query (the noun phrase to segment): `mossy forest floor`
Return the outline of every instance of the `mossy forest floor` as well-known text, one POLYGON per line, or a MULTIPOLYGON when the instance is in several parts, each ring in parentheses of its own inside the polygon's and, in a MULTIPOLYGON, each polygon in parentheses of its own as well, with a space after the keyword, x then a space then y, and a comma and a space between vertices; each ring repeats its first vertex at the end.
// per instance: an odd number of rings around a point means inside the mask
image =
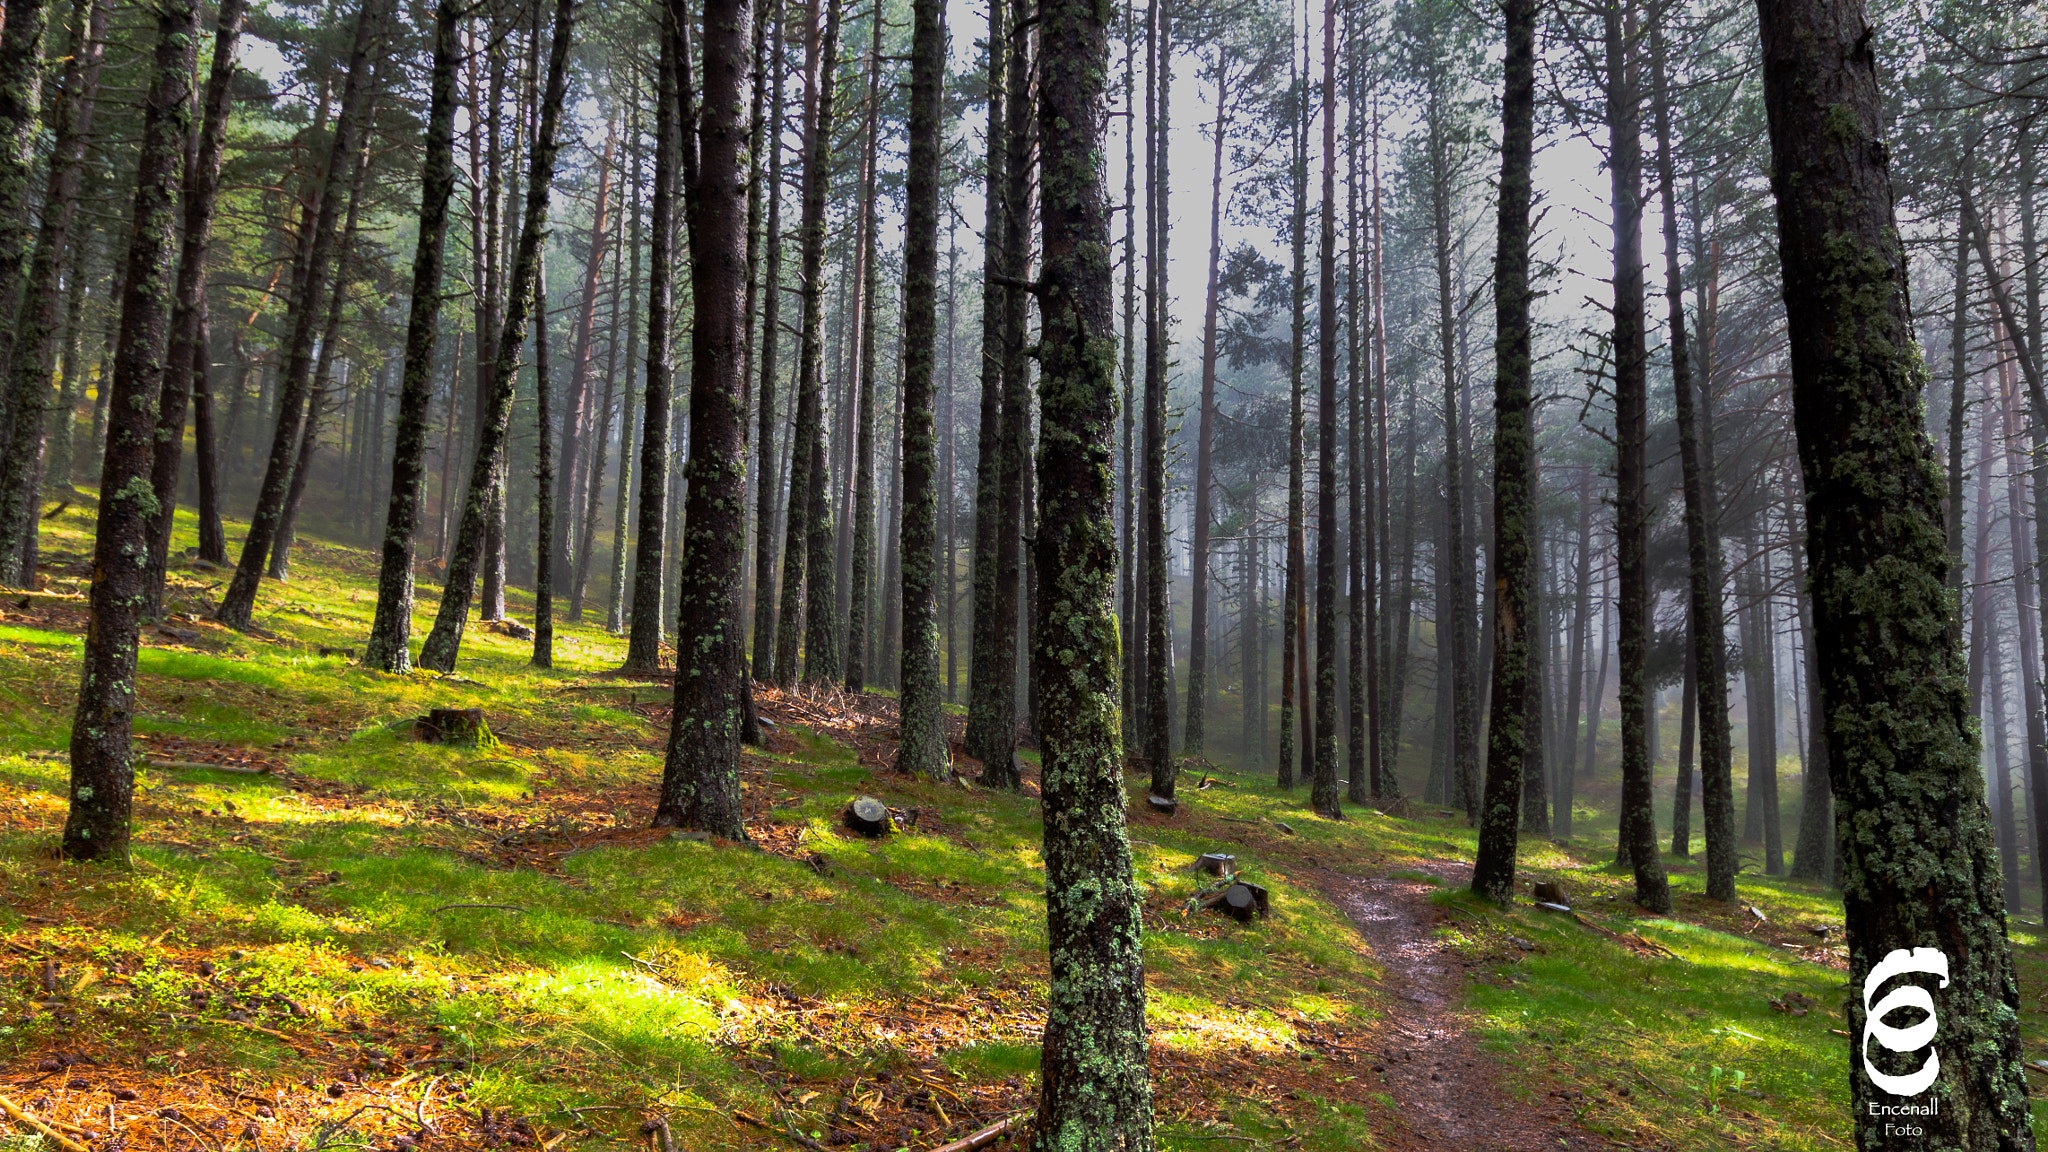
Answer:
MULTIPOLYGON (((98 1152, 371 1149, 387 1152, 660 1144, 659 1118, 674 1149, 928 1149, 1033 1105, 1045 967, 1039 809, 1034 796, 919 783, 889 771, 893 700, 762 694, 777 731, 744 765, 753 851, 648 830, 667 719, 666 684, 615 676, 624 642, 587 622, 558 624, 554 672, 527 668, 527 643, 472 626, 458 676, 382 676, 320 649, 360 647, 374 604, 372 555, 302 540, 289 582, 264 585, 254 637, 225 632, 203 618, 226 573, 176 563, 169 620, 144 634, 138 747, 144 754, 133 870, 66 864, 50 854, 61 822, 92 519, 77 507, 44 524, 47 583, 0 610, 0 1094, 98 1152), (431 707, 482 708, 501 746, 470 752, 417 742, 407 722, 431 707), (877 842, 841 833, 838 813, 859 792, 895 807, 905 828, 877 842)), ((1636 915, 1609 839, 1525 844, 1520 878, 1564 883, 1579 915, 1475 905, 1445 882, 1474 851, 1463 820, 1427 807, 1322 822, 1260 775, 1191 762, 1180 815, 1132 814, 1136 865, 1147 890, 1145 951, 1160 1147, 1191 1150, 1488 1147, 1433 1130, 1407 1097, 1431 1045, 1408 1031, 1419 963, 1441 969, 1445 1016, 1470 1044, 1456 1075, 1503 1111, 1544 1117, 1543 1145, 1819 1149, 1848 1146, 1839 899, 1812 886, 1744 874, 1740 905, 1705 901, 1698 869, 1674 856, 1675 917, 1636 915), (1249 925, 1184 907, 1203 880, 1188 867, 1201 852, 1226 852, 1273 894, 1274 916, 1249 925), (1415 947, 1377 949, 1352 918, 1360 892, 1406 890, 1425 912, 1415 947)), ((2037 928, 2014 922, 2030 1058, 2044 1055, 2048 956, 2037 928)), ((416 636, 429 626, 436 588, 423 586, 416 636)), ((11 1126, 8 1149, 55 1145, 11 1126)))

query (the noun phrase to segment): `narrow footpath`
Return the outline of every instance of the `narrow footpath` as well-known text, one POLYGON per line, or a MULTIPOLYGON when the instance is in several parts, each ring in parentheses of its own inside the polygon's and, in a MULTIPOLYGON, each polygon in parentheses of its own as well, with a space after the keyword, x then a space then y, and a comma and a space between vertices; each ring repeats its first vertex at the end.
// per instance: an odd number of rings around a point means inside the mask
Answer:
MULTIPOLYGON (((1382 1133, 1389 1148, 1409 1152, 1528 1152, 1602 1148, 1607 1144, 1576 1126, 1569 1103, 1542 1090, 1526 1102, 1516 1099, 1501 1086, 1514 1074, 1486 1053, 1472 1029, 1472 1013, 1458 1005, 1464 975, 1454 953, 1433 934, 1443 915, 1428 899, 1439 888, 1420 881, 1390 878, 1357 879, 1328 873, 1328 894, 1348 913, 1384 971, 1388 1016, 1379 1042, 1384 1062, 1374 1069, 1382 1078, 1381 1090, 1394 1097, 1399 1128, 1382 1133)), ((1422 868, 1451 886, 1469 883, 1470 865, 1453 861, 1429 861, 1422 868)))

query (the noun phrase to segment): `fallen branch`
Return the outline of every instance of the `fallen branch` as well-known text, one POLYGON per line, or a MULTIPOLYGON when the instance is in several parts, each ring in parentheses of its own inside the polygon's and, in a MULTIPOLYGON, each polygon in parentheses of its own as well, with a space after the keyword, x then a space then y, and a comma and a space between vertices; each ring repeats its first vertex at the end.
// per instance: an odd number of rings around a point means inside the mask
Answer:
POLYGON ((65 1152, 88 1152, 85 1146, 67 1137, 49 1124, 26 1112, 6 1097, 0 1095, 0 1109, 13 1119, 32 1128, 50 1140, 65 1152))
POLYGON ((736 1108, 732 1113, 733 1117, 743 1122, 767 1131, 781 1135, 815 1152, 827 1152, 823 1145, 805 1135, 769 1123, 736 1108))
POLYGON ((1021 1129, 1033 1119, 1035 1112, 1020 1112, 986 1127, 968 1136, 934 1148, 930 1152, 973 1152, 1006 1136, 1021 1129))
POLYGON ((446 911, 458 909, 490 909, 523 912, 527 909, 519 905, 487 903, 455 903, 438 907, 430 913, 436 915, 446 911))

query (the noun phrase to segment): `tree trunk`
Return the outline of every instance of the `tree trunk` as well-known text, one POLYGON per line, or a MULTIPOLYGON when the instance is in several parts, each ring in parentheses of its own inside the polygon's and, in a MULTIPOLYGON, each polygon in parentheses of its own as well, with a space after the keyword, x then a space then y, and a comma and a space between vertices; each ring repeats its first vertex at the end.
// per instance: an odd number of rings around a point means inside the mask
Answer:
POLYGON ((997 714, 995 641, 997 584, 996 543, 999 533, 1000 451, 1004 298, 1007 288, 987 280, 986 271, 1002 268, 1007 143, 998 126, 1003 121, 1008 58, 1003 50, 1004 0, 989 0, 986 186, 985 198, 983 303, 979 415, 971 572, 970 704, 963 749, 986 765, 994 763, 987 746, 998 741, 999 719, 997 714))
POLYGON ((422 646, 420 665, 444 673, 453 671, 469 609, 492 492, 493 475, 502 462, 512 402, 520 336, 528 322, 527 308, 537 302, 539 250, 544 238, 566 86, 566 64, 572 33, 575 0, 557 0, 546 82, 534 143, 531 151, 522 230, 507 286, 507 306, 492 372, 493 392, 481 418, 477 451, 463 501, 463 511, 432 632, 422 646))
POLYGON ((776 508, 780 477, 777 473, 775 395, 780 329, 781 276, 783 244, 781 222, 784 114, 784 10, 781 0, 774 0, 769 72, 772 78, 763 147, 768 151, 766 246, 758 400, 756 552, 754 626, 751 674, 756 681, 775 680, 776 594, 776 508))
POLYGON ((1168 586, 1165 524, 1166 420, 1170 346, 1171 302, 1168 293, 1168 248, 1171 146, 1172 10, 1157 0, 1157 66, 1151 70, 1157 91, 1157 116, 1148 181, 1152 197, 1147 214, 1153 246, 1146 262, 1153 292, 1148 299, 1140 514, 1144 556, 1140 572, 1146 629, 1144 755, 1149 767, 1151 793, 1172 800, 1177 772, 1171 749, 1170 686, 1172 655, 1172 620, 1168 586))
MULTIPOLYGON (((557 536, 553 532, 558 491, 551 439, 553 382, 548 340, 548 311, 546 295, 545 250, 536 256, 532 321, 536 394, 535 539, 538 545, 535 559, 533 644, 530 665, 542 669, 553 669, 553 594, 555 566, 551 561, 557 536)), ((572 360, 572 373, 577 369, 572 360)))
POLYGON ((1204 754, 1204 725, 1208 688, 1208 657, 1209 575, 1216 375, 1218 352, 1219 280, 1222 246, 1221 228, 1224 204, 1224 143, 1227 130, 1230 56, 1227 44, 1219 43, 1216 59, 1216 113, 1212 138, 1212 174, 1209 247, 1207 268, 1193 510, 1188 691, 1184 722, 1183 753, 1196 758, 1204 754))
POLYGON ((1619 576, 1618 637, 1620 671, 1618 704, 1622 731, 1623 788, 1620 844, 1635 868, 1635 902, 1653 913, 1669 913, 1672 901, 1656 841, 1647 740, 1645 674, 1651 610, 1648 563, 1647 436, 1647 362, 1643 268, 1641 253, 1641 153, 1637 64, 1628 46, 1635 36, 1635 11, 1622 0, 1613 0, 1604 11, 1605 71, 1611 200, 1614 217, 1614 383, 1617 451, 1616 552, 1619 576))
POLYGON ((1723 566, 1718 528, 1717 496, 1702 458, 1700 424, 1711 417, 1696 411, 1679 261, 1675 183, 1666 53, 1663 37, 1664 16, 1651 23, 1650 35, 1661 203, 1664 222, 1665 271, 1676 417, 1679 437, 1688 563, 1688 620, 1690 674, 1695 685, 1708 897, 1718 900, 1733 900, 1736 867, 1724 618, 1721 596, 1723 566))
POLYGON ((1755 557, 1745 568, 1745 600, 1750 602, 1743 612, 1745 706, 1747 711, 1749 755, 1743 839, 1763 841, 1765 874, 1783 874, 1777 795, 1777 699, 1774 630, 1770 609, 1769 550, 1763 516, 1759 513, 1754 528, 1755 557))
POLYGON ((1108 63, 1103 7, 1083 0, 1044 0, 1039 9, 1044 46, 1039 91, 1043 211, 1040 504, 1036 542, 1039 597, 1033 656, 1039 671, 1050 969, 1034 1152, 1142 1152, 1152 1146, 1152 1111, 1146 1052, 1140 891, 1133 877, 1124 819, 1125 796, 1117 701, 1117 630, 1112 608, 1116 582, 1110 433, 1117 409, 1109 215, 1100 172, 1108 63))
MULTIPOLYGON (((748 280, 744 175, 748 125, 746 101, 751 84, 751 0, 706 0, 703 15, 703 98, 694 145, 687 143, 686 194, 693 304, 690 439, 678 592, 677 661, 673 715, 655 826, 682 826, 706 831, 736 842, 747 842, 739 774, 741 729, 747 667, 742 624, 746 467, 745 295, 748 280)), ((669 3, 663 21, 679 62, 687 62, 688 5, 669 3)))
MULTIPOLYGON (((348 285, 354 268, 357 232, 363 187, 370 159, 366 145, 355 160, 336 268, 298 449, 294 454, 292 472, 280 512, 266 575, 281 582, 289 577, 289 553, 295 538, 297 512, 309 481, 313 457, 318 445, 320 420, 333 388, 332 379, 348 285)), ((155 474, 165 491, 176 494, 178 447, 182 446, 183 406, 173 406, 171 394, 166 395, 159 421, 159 447, 155 474)), ((377 100, 374 93, 365 108, 364 125, 372 121, 377 100)), ((170 504, 167 500, 162 539, 168 544, 170 504)), ((374 80, 381 86, 382 63, 374 80)))
POLYGON ((112 374, 90 597, 91 624, 84 640, 81 678, 71 734, 69 808, 61 849, 70 859, 127 862, 134 786, 131 742, 136 708, 136 666, 149 518, 156 512, 148 480, 153 450, 155 409, 166 371, 178 189, 191 123, 191 83, 197 44, 196 11, 190 0, 172 0, 157 7, 158 34, 150 88, 145 100, 132 230, 112 374))
POLYGON ((1297 667, 1302 657, 1298 647, 1302 631, 1298 626, 1303 609, 1305 563, 1295 562, 1304 527, 1304 381, 1306 346, 1307 111, 1305 63, 1291 65, 1299 106, 1290 116, 1291 170, 1293 208, 1291 223, 1292 272, 1290 285, 1292 305, 1290 371, 1289 471, 1285 547, 1286 563, 1282 615, 1281 695, 1277 785, 1287 791, 1295 784, 1297 708, 1306 701, 1296 701, 1297 667))
POLYGON ((304 278, 293 300, 274 430, 260 490, 237 568, 214 618, 236 630, 250 628, 255 601, 288 494, 300 427, 312 373, 316 325, 322 320, 344 189, 349 186, 362 135, 369 127, 363 110, 373 86, 371 53, 389 11, 385 0, 379 0, 359 10, 339 114, 335 120, 304 263, 304 278))
MULTIPOLYGON (((1833 880, 1836 857, 1832 797, 1828 773, 1829 752, 1823 733, 1826 718, 1821 703, 1818 651, 1813 626, 1803 546, 1795 542, 1791 548, 1793 585, 1797 590, 1798 618, 1805 657, 1806 702, 1809 720, 1800 817, 1791 877, 1827 883, 1833 880)), ((1787 492, 1788 502, 1794 498, 1787 492)))
MULTIPOLYGON (((74 241, 71 236, 97 102, 97 90, 111 4, 105 0, 91 0, 83 21, 72 29, 62 85, 52 108, 55 132, 36 240, 20 297, 22 308, 10 351, 0 335, 0 371, 11 372, 3 411, 16 414, 0 468, 0 583, 33 588, 39 524, 36 495, 49 422, 45 417, 58 350, 59 306, 71 295, 56 288, 60 267, 74 241)), ((240 16, 229 0, 222 27, 238 27, 240 16)), ((0 95, 0 135, 5 133, 6 102, 0 95)), ((188 228, 194 196, 189 188, 185 195, 188 228)), ((145 592, 162 583, 160 575, 153 581, 145 577, 145 592)), ((0 224, 0 244, 6 244, 10 227, 0 224)), ((0 53, 8 52, 6 32, 0 32, 0 53)), ((67 456, 62 488, 71 488, 67 456)), ((160 593, 155 609, 145 608, 147 617, 160 614, 160 593)), ((212 188, 204 196, 210 223, 212 188)), ((0 180, 6 180, 7 161, 0 161, 0 180)), ((174 343, 171 363, 180 364, 174 343)), ((202 132, 201 151, 211 138, 202 132)), ((233 44, 231 35, 226 44, 231 59, 233 44)), ((83 270, 74 259, 74 277, 83 270)), ((0 191, 0 206, 9 198, 0 191)))
POLYGON ((875 549, 875 447, 876 299, 879 290, 876 188, 879 126, 881 40, 882 21, 879 8, 871 23, 872 32, 861 197, 862 290, 855 435, 848 447, 855 472, 850 549, 845 684, 849 692, 865 690, 871 653, 868 647, 875 549))
MULTIPOLYGON (((49 0, 9 0, 0 21, 0 316, 15 318, 23 301, 24 274, 33 235, 29 224, 36 159, 35 141, 39 133, 44 39, 49 17, 49 0)), ((0 380, 11 380, 16 331, 13 323, 0 324, 0 380)), ((15 423, 29 417, 16 409, 10 397, 0 415, 0 431, 11 446, 15 423)), ((5 566, 11 569, 19 564, 10 546, 5 566)), ((12 545, 20 539, 17 527, 6 542, 12 545)))
POLYGON ((409 644, 414 596, 413 566, 419 522, 428 411, 431 403, 434 346, 438 329, 449 201, 454 189, 453 126, 457 101, 455 86, 460 47, 455 36, 463 13, 455 0, 437 0, 431 88, 422 171, 421 202, 388 507, 380 566, 377 607, 364 654, 365 666, 400 674, 411 670, 409 644))
POLYGON ((582 282, 581 302, 568 367, 568 384, 560 434, 559 468, 556 476, 555 506, 558 514, 549 543, 554 584, 567 590, 575 578, 571 551, 578 508, 578 484, 582 469, 579 456, 589 435, 590 371, 600 273, 608 243, 607 232, 611 190, 612 159, 616 141, 615 132, 608 131, 604 150, 598 161, 598 181, 582 282))
MULTIPOLYGON (((607 343, 603 394, 593 413, 595 424, 583 487, 584 497, 570 593, 570 614, 572 621, 581 622, 596 543, 596 528, 599 517, 612 428, 612 408, 616 395, 621 329, 630 324, 621 305, 617 268, 624 253, 615 250, 611 323, 607 343)), ((614 231, 615 249, 622 246, 622 232, 614 231)))
MULTIPOLYGON (((1486 782, 1471 891, 1501 904, 1512 898, 1522 786, 1526 773, 1542 778, 1542 734, 1527 727, 1529 698, 1537 692, 1539 627, 1536 612, 1537 473, 1530 328, 1529 248, 1534 128, 1536 0, 1509 0, 1505 7, 1505 84, 1502 106, 1503 144, 1494 282, 1496 309, 1495 366, 1494 510, 1496 607, 1486 782)), ((1547 834, 1548 818, 1527 830, 1547 834)))
POLYGON ((621 671, 647 675, 660 669, 663 628, 662 582, 669 474, 671 392, 673 372, 673 242, 675 215, 676 157, 680 147, 676 113, 678 64, 670 56, 670 41, 665 37, 656 73, 654 158, 650 207, 646 374, 640 447, 638 517, 636 526, 628 649, 621 671))
MULTIPOLYGON (((935 779, 949 779, 952 770, 940 698, 935 606, 937 545, 938 453, 933 424, 933 377, 936 340, 937 248, 945 45, 943 0, 915 0, 913 5, 905 233, 903 319, 904 360, 901 399, 901 536, 900 540, 902 644, 899 667, 899 740, 896 767, 904 773, 935 779)), ((948 549, 943 560, 950 573, 952 554, 948 549)))
MULTIPOLYGON (((1361 203, 1363 162, 1359 126, 1355 118, 1349 137, 1349 224, 1352 238, 1347 283, 1350 400, 1348 417, 1349 547, 1349 741, 1347 752, 1348 799, 1358 804, 1395 793, 1383 755, 1381 701, 1380 600, 1383 586, 1378 581, 1378 505, 1385 493, 1376 486, 1378 469, 1365 458, 1378 450, 1371 433, 1370 372, 1364 336, 1371 319, 1361 297, 1366 276, 1364 239, 1369 236, 1363 222, 1361 203)), ((1352 38, 1352 108, 1361 109, 1364 78, 1363 48, 1355 23, 1349 33, 1352 38)))
MULTIPOLYGON (((1577 493, 1579 519, 1574 611, 1570 630, 1566 721, 1560 746, 1563 753, 1554 776, 1554 836, 1568 842, 1572 836, 1574 795, 1581 702, 1587 687, 1587 658, 1592 626, 1592 520, 1593 498, 1591 465, 1580 466, 1577 493)), ((1597 728, 1599 703, 1597 693, 1585 702, 1589 730, 1597 728)))
POLYGON ((814 7, 810 13, 807 38, 804 156, 801 200, 799 292, 804 305, 800 329, 796 414, 792 445, 780 619, 778 624, 776 680, 786 688, 797 684, 799 640, 803 642, 806 678, 814 682, 834 666, 831 530, 824 459, 821 364, 825 206, 829 182, 830 129, 841 11, 839 0, 829 0, 823 21, 814 7), (821 550, 810 547, 813 538, 824 541, 821 550), (826 619, 805 619, 822 613, 826 619))
POLYGON ((1338 429, 1336 219, 1336 107, 1336 4, 1325 4, 1323 26, 1322 147, 1319 254, 1318 411, 1317 532, 1315 613, 1315 717, 1311 805, 1317 813, 1331 819, 1341 819, 1337 786, 1337 560, 1341 549, 1337 517, 1337 433, 1338 429))
POLYGON ((632 113, 629 137, 633 142, 627 236, 628 264, 627 314, 624 324, 627 333, 626 364, 627 379, 621 395, 620 441, 615 500, 614 537, 608 585, 607 630, 616 635, 627 630, 627 563, 633 507, 634 482, 634 400, 640 361, 639 339, 642 310, 642 288, 640 254, 642 246, 640 121, 637 107, 632 113))
POLYGON ((1920 407, 1920 378, 1907 303, 1906 263, 1895 220, 1871 27, 1858 0, 1760 0, 1764 99, 1769 120, 1799 451, 1805 478, 1809 548, 1831 779, 1838 798, 1851 988, 1868 987, 1850 1000, 1851 1088, 1859 1149, 1891 1146, 1871 1106, 1932 1088, 1939 1112, 1915 1119, 1930 1146, 2019 1149, 2031 1146, 2018 1023, 2018 998, 1996 874, 1995 850, 1962 689, 1963 663, 1945 619, 1951 611, 1942 494, 1920 407), (1939 961, 1945 990, 1929 1000, 1933 1050, 1869 1055, 1872 1000, 1889 974, 1923 971, 1939 961))

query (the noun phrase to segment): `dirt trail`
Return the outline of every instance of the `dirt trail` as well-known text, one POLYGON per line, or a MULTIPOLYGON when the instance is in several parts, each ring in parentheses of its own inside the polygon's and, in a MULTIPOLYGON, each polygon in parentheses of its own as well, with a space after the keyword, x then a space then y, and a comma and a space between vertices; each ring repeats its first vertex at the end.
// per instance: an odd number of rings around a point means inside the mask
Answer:
MULTIPOLYGON (((1569 1105, 1541 1089, 1527 1104, 1513 1098, 1501 1085, 1514 1074, 1486 1055, 1472 1029, 1472 1014, 1457 1003, 1464 976, 1455 955, 1432 935, 1442 915, 1427 899, 1437 887, 1413 880, 1378 878, 1362 880, 1330 874, 1330 894, 1354 921, 1385 973, 1389 1015, 1379 1044, 1384 1055, 1382 1088, 1396 1100, 1400 1128, 1383 1133, 1391 1149, 1469 1152, 1526 1152, 1605 1147, 1605 1143, 1575 1126, 1569 1105)), ((1430 861, 1424 869, 1451 884, 1469 883, 1470 865, 1449 861, 1430 861)))

